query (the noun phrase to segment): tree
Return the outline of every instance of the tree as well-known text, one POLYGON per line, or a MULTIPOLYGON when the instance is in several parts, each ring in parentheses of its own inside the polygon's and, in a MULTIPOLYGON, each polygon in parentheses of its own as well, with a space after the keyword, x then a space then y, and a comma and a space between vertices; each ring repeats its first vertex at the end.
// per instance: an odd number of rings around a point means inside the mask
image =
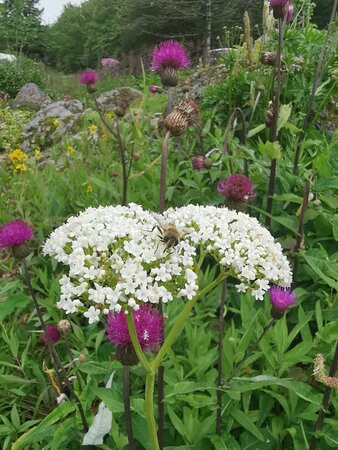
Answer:
POLYGON ((0 32, 2 39, 2 50, 18 53, 23 52, 30 56, 42 55, 41 40, 43 29, 41 23, 41 15, 43 10, 38 8, 38 4, 39 0, 4 0, 0 9, 0 20, 2 25, 0 32))

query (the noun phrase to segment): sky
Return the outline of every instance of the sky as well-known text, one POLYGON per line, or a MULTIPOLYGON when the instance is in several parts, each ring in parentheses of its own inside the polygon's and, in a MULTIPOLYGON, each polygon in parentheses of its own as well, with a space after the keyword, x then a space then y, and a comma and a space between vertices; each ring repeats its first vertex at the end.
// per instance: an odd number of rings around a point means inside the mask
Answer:
POLYGON ((61 13, 63 9, 63 6, 69 3, 74 4, 72 5, 77 5, 81 4, 84 0, 40 0, 40 6, 45 9, 44 10, 42 17, 44 22, 49 24, 54 22, 61 13))

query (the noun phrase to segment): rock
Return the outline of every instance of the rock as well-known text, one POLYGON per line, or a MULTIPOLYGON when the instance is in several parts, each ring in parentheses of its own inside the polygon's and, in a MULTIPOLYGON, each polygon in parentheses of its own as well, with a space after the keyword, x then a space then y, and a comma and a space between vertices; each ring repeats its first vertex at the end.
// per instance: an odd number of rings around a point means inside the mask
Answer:
POLYGON ((53 144, 63 138, 65 133, 74 132, 77 124, 80 122, 83 114, 83 105, 79 100, 67 99, 68 100, 59 101, 49 104, 41 109, 29 123, 25 127, 23 131, 23 149, 27 152, 36 147, 45 148, 53 144))
POLYGON ((28 83, 21 88, 16 97, 14 101, 14 107, 22 107, 33 110, 39 110, 43 106, 51 102, 51 100, 48 94, 41 90, 36 84, 32 83, 28 83))
POLYGON ((17 59, 15 55, 11 54, 0 53, 0 61, 4 61, 15 62, 17 61, 17 59))
POLYGON ((135 89, 128 87, 122 87, 113 90, 102 93, 97 99, 97 103, 102 111, 107 112, 114 110, 115 107, 121 107, 125 109, 133 103, 139 101, 143 98, 143 94, 139 91, 135 89))

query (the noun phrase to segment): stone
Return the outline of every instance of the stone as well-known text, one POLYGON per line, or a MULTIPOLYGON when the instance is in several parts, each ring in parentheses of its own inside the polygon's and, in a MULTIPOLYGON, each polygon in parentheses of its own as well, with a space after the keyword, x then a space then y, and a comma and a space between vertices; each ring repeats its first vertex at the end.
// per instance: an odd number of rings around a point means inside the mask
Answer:
POLYGON ((135 89, 128 87, 123 87, 102 93, 97 99, 97 103, 100 109, 105 112, 113 111, 116 107, 121 107, 125 109, 135 102, 142 100, 143 94, 139 91, 135 89))
POLYGON ((39 110, 43 106, 51 102, 49 95, 42 90, 34 83, 28 83, 23 86, 18 93, 14 101, 14 106, 18 108, 23 107, 32 110, 39 110))
POLYGON ((51 103, 40 109, 32 120, 24 127, 23 134, 23 148, 27 153, 34 148, 38 147, 42 149, 52 145, 63 138, 65 133, 74 133, 83 115, 83 104, 79 100, 71 99, 64 100, 51 103))

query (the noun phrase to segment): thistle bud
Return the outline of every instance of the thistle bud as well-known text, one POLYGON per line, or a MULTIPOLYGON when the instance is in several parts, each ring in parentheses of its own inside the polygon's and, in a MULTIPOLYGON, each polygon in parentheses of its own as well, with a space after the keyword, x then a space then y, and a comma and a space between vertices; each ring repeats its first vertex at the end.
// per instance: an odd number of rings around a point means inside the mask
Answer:
POLYGON ((85 362, 87 358, 85 357, 87 356, 81 353, 79 356, 79 360, 81 363, 85 362))
POLYGON ((169 87, 173 87, 177 86, 178 82, 178 71, 175 69, 170 67, 166 67, 160 72, 160 76, 163 86, 169 87))
POLYGON ((59 321, 57 326, 59 331, 63 333, 67 333, 70 330, 71 326, 70 322, 66 319, 59 321))
POLYGON ((204 157, 203 163, 203 167, 207 169, 210 169, 212 166, 212 160, 210 158, 206 157, 205 159, 204 157))

